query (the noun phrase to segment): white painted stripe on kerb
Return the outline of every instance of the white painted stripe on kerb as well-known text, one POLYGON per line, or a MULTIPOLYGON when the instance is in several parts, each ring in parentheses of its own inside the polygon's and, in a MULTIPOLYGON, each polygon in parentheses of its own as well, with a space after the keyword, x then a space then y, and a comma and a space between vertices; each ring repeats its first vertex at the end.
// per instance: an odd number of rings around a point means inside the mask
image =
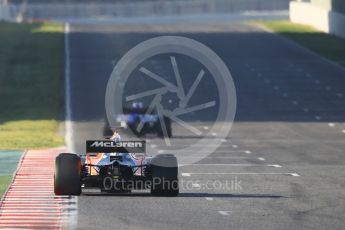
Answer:
POLYGON ((6 196, 2 201, 30 201, 42 201, 46 202, 47 200, 62 201, 64 201, 62 200, 69 197, 67 196, 62 196, 54 197, 56 196, 47 197, 43 197, 37 196, 39 197, 31 197, 33 196, 27 197, 22 196, 18 197, 10 197, 6 196))
POLYGON ((61 210, 50 210, 46 209, 42 210, 33 210, 35 209, 27 210, 14 210, 16 211, 12 210, 4 209, 0 212, 3 214, 13 214, 30 213, 45 213, 60 214, 62 213, 61 210))
POLYGON ((18 216, 13 216, 7 215, 9 216, 2 216, 0 220, 3 221, 29 221, 28 218, 30 218, 32 220, 53 220, 55 221, 67 219, 61 216, 56 216, 52 217, 46 216, 32 216, 28 217, 18 216))
MULTIPOLYGON (((52 219, 45 219, 33 218, 29 220, 27 219, 23 219, 23 218, 21 219, 0 219, 1 221, 0 223, 3 224, 10 224, 10 225, 14 224, 13 228, 15 229, 16 225, 19 224, 26 224, 39 225, 43 226, 47 224, 51 224, 51 223, 55 224, 62 219, 58 218, 52 219)), ((34 226, 33 228, 30 229, 34 229, 34 226)))
MULTIPOLYGON (((26 223, 21 224, 23 223, 19 223, 13 224, 14 223, 9 224, 5 223, 0 223, 0 228, 9 229, 19 229, 23 228, 32 229, 32 224, 30 223, 24 224, 26 223)), ((54 228, 59 229, 61 228, 60 223, 54 223, 48 224, 48 223, 44 226, 47 228, 54 228)))

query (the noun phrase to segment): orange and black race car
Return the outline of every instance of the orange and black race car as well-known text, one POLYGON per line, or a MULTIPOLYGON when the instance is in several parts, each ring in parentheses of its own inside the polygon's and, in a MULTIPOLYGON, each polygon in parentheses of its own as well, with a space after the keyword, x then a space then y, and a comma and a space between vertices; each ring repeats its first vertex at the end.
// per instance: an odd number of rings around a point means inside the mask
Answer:
POLYGON ((145 154, 145 141, 121 141, 117 142, 106 140, 86 141, 86 154, 80 155, 69 153, 62 153, 58 155, 55 161, 54 186, 54 191, 56 195, 80 195, 82 192, 82 187, 95 187, 100 188, 102 192, 121 193, 128 193, 135 189, 150 189, 152 195, 173 196, 177 196, 179 192, 178 177, 178 169, 177 160, 175 156, 171 154, 162 154, 152 157, 145 154))

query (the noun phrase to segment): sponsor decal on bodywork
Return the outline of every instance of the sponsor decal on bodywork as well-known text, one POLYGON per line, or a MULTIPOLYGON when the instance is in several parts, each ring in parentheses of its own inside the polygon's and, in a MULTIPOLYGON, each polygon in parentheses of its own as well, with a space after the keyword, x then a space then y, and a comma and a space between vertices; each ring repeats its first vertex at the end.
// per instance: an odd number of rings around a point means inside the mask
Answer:
POLYGON ((116 142, 112 141, 96 140, 90 140, 86 142, 86 152, 89 153, 101 153, 99 152, 106 153, 116 152, 121 153, 145 153, 146 145, 145 141, 124 141, 116 142))

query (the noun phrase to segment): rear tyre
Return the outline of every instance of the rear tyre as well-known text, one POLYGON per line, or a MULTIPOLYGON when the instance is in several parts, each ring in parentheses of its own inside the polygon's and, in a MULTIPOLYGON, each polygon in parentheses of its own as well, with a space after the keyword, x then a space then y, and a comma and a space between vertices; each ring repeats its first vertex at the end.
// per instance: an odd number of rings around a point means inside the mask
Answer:
POLYGON ((77 196, 81 194, 81 182, 80 177, 81 161, 80 157, 75 154, 69 153, 62 153, 56 157, 55 163, 54 184, 54 193, 57 195, 75 195, 77 196))
POLYGON ((178 173, 178 167, 177 160, 175 156, 171 154, 162 154, 158 155, 151 160, 151 171, 152 175, 151 194, 157 196, 178 196, 179 192, 178 173))

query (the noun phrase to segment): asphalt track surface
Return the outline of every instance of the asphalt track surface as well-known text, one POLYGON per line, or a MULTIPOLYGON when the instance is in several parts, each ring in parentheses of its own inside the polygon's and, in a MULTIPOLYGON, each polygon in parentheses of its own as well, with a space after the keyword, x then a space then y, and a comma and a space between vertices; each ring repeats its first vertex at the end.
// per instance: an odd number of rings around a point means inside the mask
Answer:
MULTIPOLYGON (((135 193, 126 196, 86 193, 78 198, 78 229, 344 229, 344 216, 345 136, 345 70, 333 64, 285 39, 250 25, 237 23, 225 25, 212 25, 132 26, 71 25, 69 38, 71 69, 71 99, 73 138, 75 149, 78 153, 84 152, 84 140, 101 138, 105 115, 104 98, 106 83, 115 64, 133 46, 149 38, 165 34, 185 36, 201 42, 209 47, 219 55, 231 71, 237 91, 237 109, 235 123, 230 134, 216 151, 194 165, 180 167, 180 180, 189 181, 193 184, 190 188, 182 188, 180 196, 175 198, 152 197, 144 193, 135 193), (220 187, 206 187, 205 182, 218 180, 220 187), (239 185, 231 187, 231 183, 239 185)), ((184 145, 193 142, 197 139, 174 123, 174 143, 184 145)), ((211 119, 207 114, 201 114, 195 125, 207 130, 211 119)), ((211 98, 215 96, 206 87, 200 93, 199 97, 211 98)), ((159 69, 156 62, 150 62, 155 70, 165 71, 166 67, 159 69)), ((161 142, 157 138, 149 137, 150 143, 161 142)), ((148 87, 143 80, 142 87, 148 87)))

